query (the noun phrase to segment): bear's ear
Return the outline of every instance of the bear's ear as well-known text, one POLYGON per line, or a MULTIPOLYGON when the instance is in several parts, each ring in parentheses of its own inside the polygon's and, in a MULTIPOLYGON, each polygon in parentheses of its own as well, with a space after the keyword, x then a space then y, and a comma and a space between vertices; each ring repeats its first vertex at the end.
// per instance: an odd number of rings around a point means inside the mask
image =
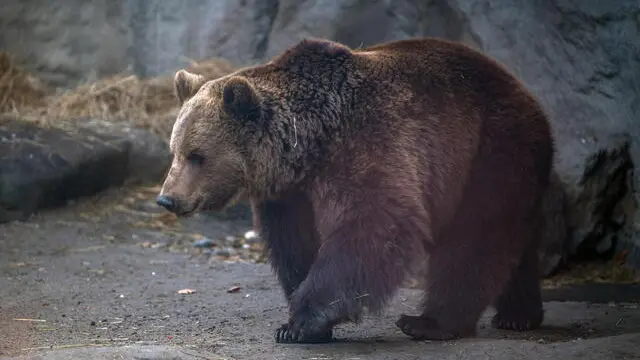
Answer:
POLYGON ((254 88, 247 79, 239 76, 232 76, 226 83, 223 90, 223 102, 224 110, 229 114, 238 119, 245 120, 257 120, 260 116, 260 97, 254 88))
POLYGON ((191 73, 185 70, 178 70, 174 77, 174 81, 175 91, 180 105, 181 105, 190 98, 195 95, 202 85, 206 82, 204 77, 198 74, 191 73))

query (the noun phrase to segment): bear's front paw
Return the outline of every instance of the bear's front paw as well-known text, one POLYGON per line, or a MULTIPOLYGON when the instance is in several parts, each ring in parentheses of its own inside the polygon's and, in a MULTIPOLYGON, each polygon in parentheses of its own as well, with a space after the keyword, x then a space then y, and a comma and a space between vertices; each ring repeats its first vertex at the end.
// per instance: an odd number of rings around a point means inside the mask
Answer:
POLYGON ((428 317, 418 316, 409 316, 403 314, 396 323, 396 326, 399 327, 402 332, 415 340, 438 340, 442 341, 447 340, 452 340, 458 337, 454 334, 440 329, 436 321, 428 317))
POLYGON ((276 343, 326 343, 332 341, 332 330, 330 329, 317 333, 313 333, 305 332, 305 327, 295 327, 288 323, 283 325, 275 331, 275 337, 276 343))

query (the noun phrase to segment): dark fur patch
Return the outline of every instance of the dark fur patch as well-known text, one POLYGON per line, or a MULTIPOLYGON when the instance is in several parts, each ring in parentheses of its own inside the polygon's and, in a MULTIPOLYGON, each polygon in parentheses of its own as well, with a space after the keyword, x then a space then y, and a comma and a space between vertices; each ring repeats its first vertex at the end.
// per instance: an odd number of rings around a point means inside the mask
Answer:
POLYGON ((251 85, 245 78, 234 76, 228 79, 223 89, 223 99, 224 109, 235 118, 239 120, 251 121, 255 121, 260 118, 261 101, 258 95, 251 85))

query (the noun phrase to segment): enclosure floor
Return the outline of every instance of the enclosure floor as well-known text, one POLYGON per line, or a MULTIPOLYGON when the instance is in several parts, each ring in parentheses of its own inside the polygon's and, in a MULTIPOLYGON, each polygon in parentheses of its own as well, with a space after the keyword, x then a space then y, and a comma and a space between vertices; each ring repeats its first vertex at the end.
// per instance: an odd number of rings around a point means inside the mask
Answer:
POLYGON ((154 189, 143 191, 115 190, 59 210, 42 213, 25 222, 0 225, 0 354, 2 359, 167 359, 517 359, 640 359, 640 309, 633 303, 588 304, 581 302, 545 302, 546 320, 541 330, 523 333, 493 330, 487 325, 493 309, 487 310, 480 323, 477 338, 444 343, 410 341, 393 324, 401 313, 416 314, 421 292, 403 288, 382 316, 367 316, 361 324, 342 326, 335 331, 336 343, 320 345, 279 345, 274 343, 273 332, 288 316, 281 289, 267 264, 251 262, 258 257, 243 254, 219 257, 194 248, 190 244, 201 235, 214 239, 245 233, 251 224, 246 221, 226 221, 198 216, 178 224, 170 217, 156 211, 150 199, 154 189), (185 289, 196 290, 190 294, 178 293, 185 289))

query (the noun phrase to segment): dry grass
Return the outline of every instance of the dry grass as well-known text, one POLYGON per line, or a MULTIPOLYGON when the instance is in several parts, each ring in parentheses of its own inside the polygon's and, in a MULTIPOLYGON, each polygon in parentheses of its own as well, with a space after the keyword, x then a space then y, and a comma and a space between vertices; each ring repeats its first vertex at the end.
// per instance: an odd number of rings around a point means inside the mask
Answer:
MULTIPOLYGON (((100 80, 94 83, 83 84, 69 91, 57 93, 42 86, 38 79, 30 75, 14 64, 13 60, 7 53, 0 53, 0 113, 12 113, 27 121, 37 122, 42 125, 61 125, 72 120, 87 118, 96 118, 104 120, 129 122, 138 127, 147 128, 165 137, 169 133, 177 111, 177 104, 174 94, 173 79, 171 75, 154 78, 142 79, 132 75, 128 76, 118 75, 100 80)), ((209 78, 216 78, 227 74, 235 70, 234 66, 228 62, 220 59, 212 59, 200 62, 194 62, 186 69, 209 78)))
POLYGON ((14 112, 32 106, 43 106, 45 103, 44 99, 48 91, 38 79, 25 72, 20 67, 16 67, 14 59, 9 54, 2 52, 0 55, 0 113, 14 112))
POLYGON ((640 271, 635 270, 626 265, 627 252, 619 252, 613 259, 605 261, 592 261, 581 263, 576 263, 570 264, 568 268, 562 270, 559 274, 543 280, 543 285, 548 288, 551 288, 568 285, 578 285, 600 283, 633 284, 640 284, 640 271))

